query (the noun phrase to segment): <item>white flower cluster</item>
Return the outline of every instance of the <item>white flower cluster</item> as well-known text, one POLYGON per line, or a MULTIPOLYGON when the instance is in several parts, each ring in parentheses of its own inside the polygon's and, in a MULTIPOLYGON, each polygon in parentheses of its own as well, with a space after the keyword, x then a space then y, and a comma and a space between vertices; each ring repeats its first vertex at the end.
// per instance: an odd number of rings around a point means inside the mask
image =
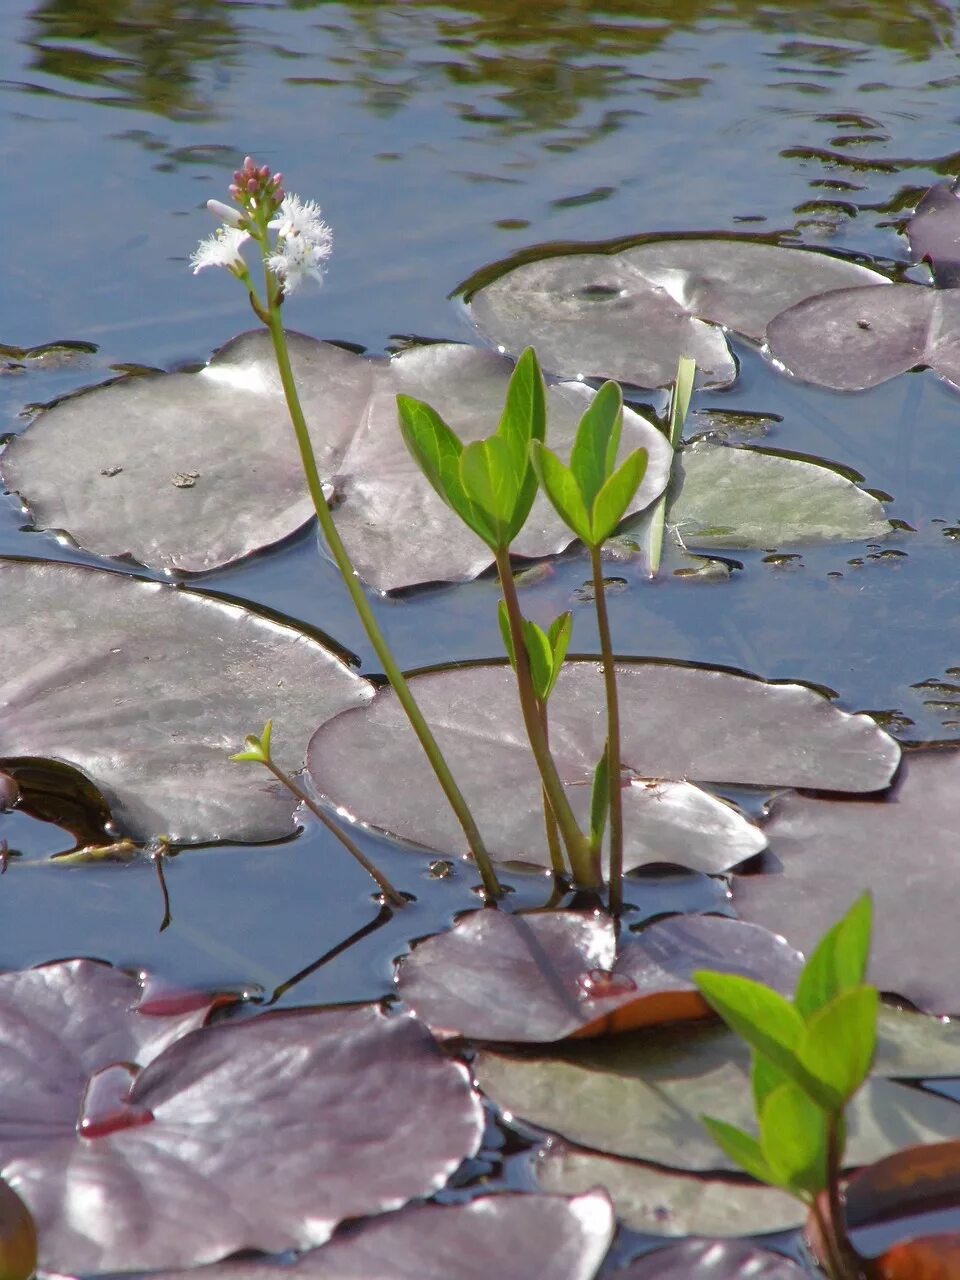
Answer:
POLYGON ((270 228, 277 231, 277 250, 267 258, 267 264, 283 285, 285 293, 290 294, 307 275, 321 284, 326 263, 332 252, 333 237, 331 228, 321 219, 319 206, 313 201, 302 202, 294 193, 284 196, 277 215, 269 224, 270 228))
MULTIPOLYGON (((267 257, 267 265, 282 284, 285 293, 290 294, 308 276, 321 284, 326 263, 332 252, 333 233, 330 227, 321 219, 319 206, 313 201, 302 202, 295 194, 284 195, 276 216, 267 225, 277 232, 276 250, 267 257)), ((242 213, 212 199, 207 206, 214 215, 225 221, 213 234, 202 241, 191 257, 190 262, 194 274, 208 267, 224 267, 239 275, 246 273, 246 265, 241 252, 242 247, 251 237, 242 213)))

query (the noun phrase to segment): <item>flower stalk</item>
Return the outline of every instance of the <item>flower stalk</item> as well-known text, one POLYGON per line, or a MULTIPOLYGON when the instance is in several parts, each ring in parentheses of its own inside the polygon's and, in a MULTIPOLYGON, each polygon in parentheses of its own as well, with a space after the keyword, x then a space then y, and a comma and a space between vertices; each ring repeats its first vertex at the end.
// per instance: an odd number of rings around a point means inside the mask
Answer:
POLYGON ((195 274, 209 266, 224 266, 246 286, 253 312, 268 328, 290 418, 294 429, 306 481, 321 530, 373 648, 455 814, 480 873, 485 895, 490 901, 502 897, 502 890, 472 813, 384 638, 328 508, 296 385, 281 317, 282 302, 308 277, 320 284, 332 247, 332 233, 316 204, 283 192, 282 177, 247 157, 229 189, 239 211, 212 200, 208 206, 215 216, 231 215, 214 235, 203 241, 191 260, 195 274), (249 238, 257 242, 263 265, 266 295, 262 301, 252 283, 240 250, 249 238), (270 232, 276 232, 275 242, 271 243, 270 232))

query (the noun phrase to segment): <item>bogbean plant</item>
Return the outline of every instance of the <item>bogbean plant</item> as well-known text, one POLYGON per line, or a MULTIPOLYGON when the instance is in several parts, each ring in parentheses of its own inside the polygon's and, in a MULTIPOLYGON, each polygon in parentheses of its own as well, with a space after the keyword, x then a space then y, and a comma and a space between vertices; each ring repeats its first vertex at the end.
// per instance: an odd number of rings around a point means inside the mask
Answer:
MULTIPOLYGON (((584 889, 602 888, 601 844, 609 825, 609 901, 614 913, 622 907, 622 825, 619 726, 616 679, 600 552, 626 513, 643 479, 648 455, 639 448, 616 465, 624 409, 619 385, 610 381, 602 386, 581 418, 568 464, 546 447, 545 387, 535 354, 527 349, 516 363, 499 424, 491 437, 464 445, 430 405, 398 395, 399 426, 409 449, 437 493, 492 551, 503 593, 498 616, 506 653, 515 673, 523 720, 542 783, 545 824, 553 868, 584 889), (606 743, 594 774, 588 830, 583 832, 571 809, 549 748, 548 702, 566 657, 573 615, 563 612, 545 631, 521 614, 509 550, 529 514, 539 487, 590 554, 601 649, 607 717, 606 743)), ((825 936, 805 964, 792 1001, 758 982, 728 974, 702 971, 694 976, 706 1001, 752 1049, 752 1088, 758 1126, 757 1138, 717 1119, 704 1118, 710 1133, 729 1158, 755 1178, 792 1193, 807 1204, 817 1229, 818 1249, 831 1280, 850 1280, 859 1275, 857 1258, 844 1231, 840 1188, 845 1140, 844 1109, 869 1074, 876 1041, 877 991, 864 982, 870 935, 871 903, 866 895, 825 936)), ((384 639, 328 509, 299 399, 281 319, 282 303, 308 276, 320 282, 333 239, 315 204, 284 193, 281 176, 247 158, 230 188, 234 206, 210 200, 208 207, 223 223, 192 255, 194 273, 210 266, 225 267, 245 285, 253 310, 270 331, 281 381, 319 524, 376 653, 462 828, 489 902, 503 894, 476 823, 384 639), (264 286, 258 294, 241 251, 251 241, 260 252, 264 286)), ((378 883, 387 901, 402 906, 403 898, 339 827, 281 772, 270 754, 270 723, 233 758, 262 764, 312 808, 378 883)), ((676 449, 693 385, 693 361, 681 360, 670 409, 670 442, 676 449)), ((653 506, 648 543, 651 572, 659 570, 666 496, 653 506)))
POLYGON ((759 1136, 755 1136, 717 1119, 702 1117, 711 1135, 728 1157, 756 1179, 791 1193, 807 1205, 813 1223, 815 1251, 831 1280, 858 1280, 861 1262, 848 1239, 844 1222, 841 1187, 845 1141, 844 1109, 869 1076, 877 1039, 878 991, 864 981, 870 946, 872 903, 867 893, 821 939, 802 969, 792 1001, 762 983, 735 975, 705 971, 692 975, 706 1001, 752 1050, 751 1082, 759 1136))
MULTIPOLYGON (((400 427, 408 448, 439 495, 490 549, 497 567, 502 593, 500 622, 505 648, 516 677, 523 722, 542 782, 545 827, 554 871, 567 874, 578 887, 595 890, 602 888, 601 845, 609 825, 610 908, 617 913, 622 907, 622 805, 617 687, 600 552, 626 513, 644 477, 647 452, 638 448, 616 466, 624 409, 619 385, 609 381, 598 391, 582 417, 568 465, 546 447, 545 384, 533 349, 523 352, 510 379, 503 414, 493 435, 465 445, 430 406, 406 396, 397 396, 400 427), (573 617, 562 613, 546 631, 522 616, 510 561, 510 547, 529 515, 539 486, 590 554, 602 658, 607 719, 606 743, 594 775, 588 831, 583 832, 574 815, 549 748, 548 701, 565 659, 573 617)), ((503 893, 475 820, 383 636, 329 511, 298 395, 281 318, 282 301, 309 276, 319 282, 332 249, 332 234, 315 204, 284 193, 282 177, 247 157, 230 187, 233 206, 210 200, 208 208, 223 224, 199 246, 192 259, 194 273, 211 266, 224 267, 245 285, 253 310, 269 330, 282 386, 319 524, 372 645, 461 826, 469 850, 477 864, 488 901, 503 893), (250 242, 259 250, 264 281, 262 294, 253 282, 242 250, 250 242)), ((251 735, 235 760, 260 762, 293 788, 272 761, 268 727, 261 736, 251 735)), ((384 877, 375 873, 382 892, 397 905, 403 899, 384 877)), ((358 852, 338 825, 328 818, 328 825, 356 857, 358 852)))

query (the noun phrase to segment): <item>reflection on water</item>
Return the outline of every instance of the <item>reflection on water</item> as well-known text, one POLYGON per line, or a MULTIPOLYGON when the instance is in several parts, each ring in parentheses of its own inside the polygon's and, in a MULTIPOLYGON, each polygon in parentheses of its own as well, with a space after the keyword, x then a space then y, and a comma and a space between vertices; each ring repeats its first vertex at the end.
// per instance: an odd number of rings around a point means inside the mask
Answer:
MULTIPOLYGON (((298 47, 275 46, 274 52, 288 60, 288 84, 350 85, 374 114, 388 116, 440 82, 463 90, 466 100, 455 104, 462 120, 508 134, 564 126, 589 103, 605 103, 626 91, 663 100, 694 95, 710 80, 700 75, 666 78, 637 71, 634 61, 655 51, 672 35, 712 22, 744 25, 760 32, 785 33, 780 53, 803 64, 798 72, 805 75, 811 63, 828 75, 863 58, 861 46, 887 47, 918 61, 953 43, 958 18, 953 5, 923 0, 906 8, 901 0, 835 0, 794 0, 783 6, 756 0, 585 0, 493 0, 442 4, 415 0, 396 6, 373 0, 331 4, 326 0, 290 0, 289 5, 338 37, 324 75, 297 75, 293 62, 304 54, 298 47), (497 89, 492 107, 479 111, 472 92, 478 85, 497 89)), ((78 85, 101 92, 92 99, 106 105, 133 107, 174 119, 208 119, 216 113, 207 80, 235 65, 245 41, 245 7, 224 5, 218 0, 84 0, 53 0, 30 12, 31 69, 78 85)), ((601 133, 616 130, 638 109, 612 109, 593 127, 601 133)), ((251 15, 269 7, 251 4, 251 15)))
POLYGON ((111 106, 133 107, 177 120, 209 118, 213 111, 205 78, 234 61, 240 40, 229 7, 216 0, 70 0, 54 0, 31 12, 29 70, 77 83, 85 100, 111 106))

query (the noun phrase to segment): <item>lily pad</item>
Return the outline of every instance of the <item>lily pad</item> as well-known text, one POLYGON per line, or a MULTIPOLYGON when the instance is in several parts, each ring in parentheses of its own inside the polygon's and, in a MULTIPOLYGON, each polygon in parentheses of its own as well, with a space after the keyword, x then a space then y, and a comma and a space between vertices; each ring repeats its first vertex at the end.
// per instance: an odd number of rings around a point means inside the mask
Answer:
POLYGON ((960 286, 960 193, 956 179, 934 185, 924 194, 906 228, 915 259, 929 262, 937 285, 944 288, 960 286))
MULTIPOLYGON (((64 530, 85 549, 101 556, 130 557, 156 570, 198 572, 215 569, 287 537, 309 521, 313 513, 267 334, 258 330, 233 338, 200 372, 120 381, 64 400, 39 417, 0 454, 0 476, 27 504, 38 528, 64 530)), ((471 579, 492 563, 488 550, 439 498, 408 453, 398 428, 395 399, 398 392, 429 401, 466 441, 491 433, 499 420, 512 365, 504 356, 458 344, 437 344, 405 350, 391 359, 370 359, 302 335, 289 334, 291 357, 321 476, 332 494, 338 528, 362 578, 382 592, 427 581, 471 579)), ((648 471, 629 511, 637 513, 657 497, 666 484, 672 452, 660 431, 633 411, 626 410, 621 448, 624 453, 643 446, 649 453, 648 471)), ((574 538, 542 495, 513 547, 520 556, 541 557, 562 551, 574 538)), ((579 419, 593 392, 574 383, 548 389, 548 439, 563 455, 569 451, 579 419)))
POLYGON ((935 1204, 937 1208, 960 1205, 960 1141, 906 1148, 861 1170, 851 1178, 845 1191, 845 1214, 848 1226, 853 1227, 909 1216, 935 1204))
POLYGON ((676 530, 686 545, 707 549, 770 548, 830 541, 863 541, 885 537, 892 531, 881 502, 829 467, 803 460, 741 448, 697 442, 676 454, 665 523, 676 530))
POLYGON ((507 1193, 474 1199, 464 1204, 414 1206, 348 1229, 324 1247, 305 1254, 290 1266, 247 1260, 229 1261, 196 1271, 157 1273, 151 1280, 305 1280, 449 1280, 488 1280, 492 1277, 509 1276, 511 1280, 541 1280, 547 1268, 551 1280, 593 1280, 613 1239, 614 1221, 609 1198, 597 1189, 568 1199, 561 1196, 507 1193))
POLYGON ((826 290, 887 283, 884 277, 864 267, 818 253, 743 240, 718 238, 651 241, 616 253, 587 253, 550 257, 516 267, 475 292, 469 301, 472 318, 482 333, 512 354, 534 345, 545 368, 563 376, 602 376, 645 387, 659 387, 673 381, 681 354, 695 358, 702 386, 727 386, 736 378, 736 367, 719 324, 760 342, 769 321, 788 306, 826 290))
POLYGON ((191 1030, 169 1043, 178 1026, 170 1020, 145 1018, 129 1007, 136 998, 137 982, 98 964, 76 961, 0 977, 0 1172, 29 1207, 39 1228, 41 1268, 90 1272, 193 1266, 248 1247, 274 1252, 324 1243, 341 1219, 389 1210, 440 1188, 463 1158, 476 1151, 482 1130, 482 1111, 461 1065, 445 1059, 426 1030, 410 1017, 388 1017, 375 1008, 273 1014, 191 1030))
POLYGON ((651 924, 638 936, 628 935, 618 948, 614 922, 609 917, 573 912, 556 912, 522 915, 480 911, 461 919, 453 930, 424 940, 401 962, 397 983, 400 996, 419 1018, 437 1031, 478 1039, 534 1043, 594 1035, 712 1015, 689 976, 699 968, 718 969, 756 978, 791 994, 803 958, 778 937, 735 920, 707 915, 677 916, 651 924))
MULTIPOLYGON (((476 1060, 475 1076, 483 1092, 503 1111, 601 1153, 639 1159, 687 1171, 732 1170, 736 1168, 713 1143, 700 1120, 705 1113, 751 1131, 755 1128, 749 1073, 749 1050, 727 1030, 696 1026, 649 1030, 573 1045, 534 1057, 483 1051, 476 1060)), ((847 1160, 851 1166, 873 1162, 904 1145, 960 1137, 960 1107, 944 1098, 885 1078, 871 1078, 849 1107, 847 1160)))
POLYGON ((919 365, 926 365, 955 385, 960 386, 960 290, 931 288, 912 284, 892 284, 880 291, 873 288, 843 289, 806 300, 778 315, 767 328, 767 342, 771 356, 791 373, 808 382, 838 390, 857 391, 873 387, 919 365))
MULTIPOLYGON (((575 1188, 602 1187, 612 1198, 618 1219, 633 1230, 660 1236, 760 1234, 790 1230, 803 1224, 804 1206, 783 1191, 745 1180, 706 1178, 667 1172, 632 1160, 622 1160, 573 1149, 556 1142, 536 1162, 537 1183, 545 1189, 572 1195, 575 1188)), ((642 1277, 700 1277, 702 1272, 650 1269, 660 1253, 647 1260, 647 1269, 635 1273, 642 1277)), ((750 1275, 754 1273, 720 1270, 717 1277, 750 1275)), ((770 1280, 780 1280, 779 1273, 773 1270, 770 1280)), ((632 1268, 622 1274, 633 1278, 632 1268)))
POLYGON ((694 1240, 660 1249, 639 1259, 615 1274, 615 1280, 809 1280, 809 1272, 781 1254, 762 1249, 745 1241, 715 1239, 711 1240, 694 1240))
POLYGON ((168 586, 101 571, 52 563, 0 561, 0 591, 4 604, 0 650, 0 757, 49 757, 75 765, 101 790, 120 832, 142 841, 164 833, 177 843, 275 840, 294 831, 296 802, 263 771, 229 762, 229 754, 242 748, 244 736, 274 718, 277 763, 292 772, 300 768, 304 743, 320 718, 363 703, 372 696, 372 687, 315 640, 238 606, 168 586))
POLYGON ((797 948, 808 950, 836 915, 837 904, 850 902, 867 887, 874 898, 875 926, 869 973, 872 981, 883 990, 897 993, 924 1010, 941 1014, 960 1013, 960 946, 952 897, 957 857, 956 831, 960 828, 960 752, 910 753, 898 784, 886 802, 823 801, 803 796, 785 796, 778 801, 766 830, 781 867, 776 874, 736 879, 733 891, 738 913, 785 935, 797 948))
MULTIPOLYGON (((887 786, 897 766, 900 748, 870 718, 842 713, 812 689, 792 684, 771 684, 726 671, 656 662, 621 663, 618 667, 624 770, 636 779, 694 778, 702 781, 867 791, 887 786)), ((541 790, 522 727, 513 673, 504 665, 476 665, 415 676, 410 684, 476 816, 489 849, 496 857, 550 865, 543 830, 541 790)), ((308 778, 313 788, 356 819, 433 849, 449 851, 461 848, 462 838, 431 773, 422 761, 398 703, 391 691, 381 690, 367 709, 343 714, 319 728, 308 748, 308 778)), ((732 838, 724 821, 707 815, 681 825, 660 816, 666 810, 662 786, 635 781, 625 792, 625 867, 669 860, 706 872, 720 872, 760 847, 743 819, 751 839, 732 838)), ((602 676, 596 661, 565 665, 550 702, 550 742, 576 810, 585 815, 593 771, 604 745, 602 676)))

